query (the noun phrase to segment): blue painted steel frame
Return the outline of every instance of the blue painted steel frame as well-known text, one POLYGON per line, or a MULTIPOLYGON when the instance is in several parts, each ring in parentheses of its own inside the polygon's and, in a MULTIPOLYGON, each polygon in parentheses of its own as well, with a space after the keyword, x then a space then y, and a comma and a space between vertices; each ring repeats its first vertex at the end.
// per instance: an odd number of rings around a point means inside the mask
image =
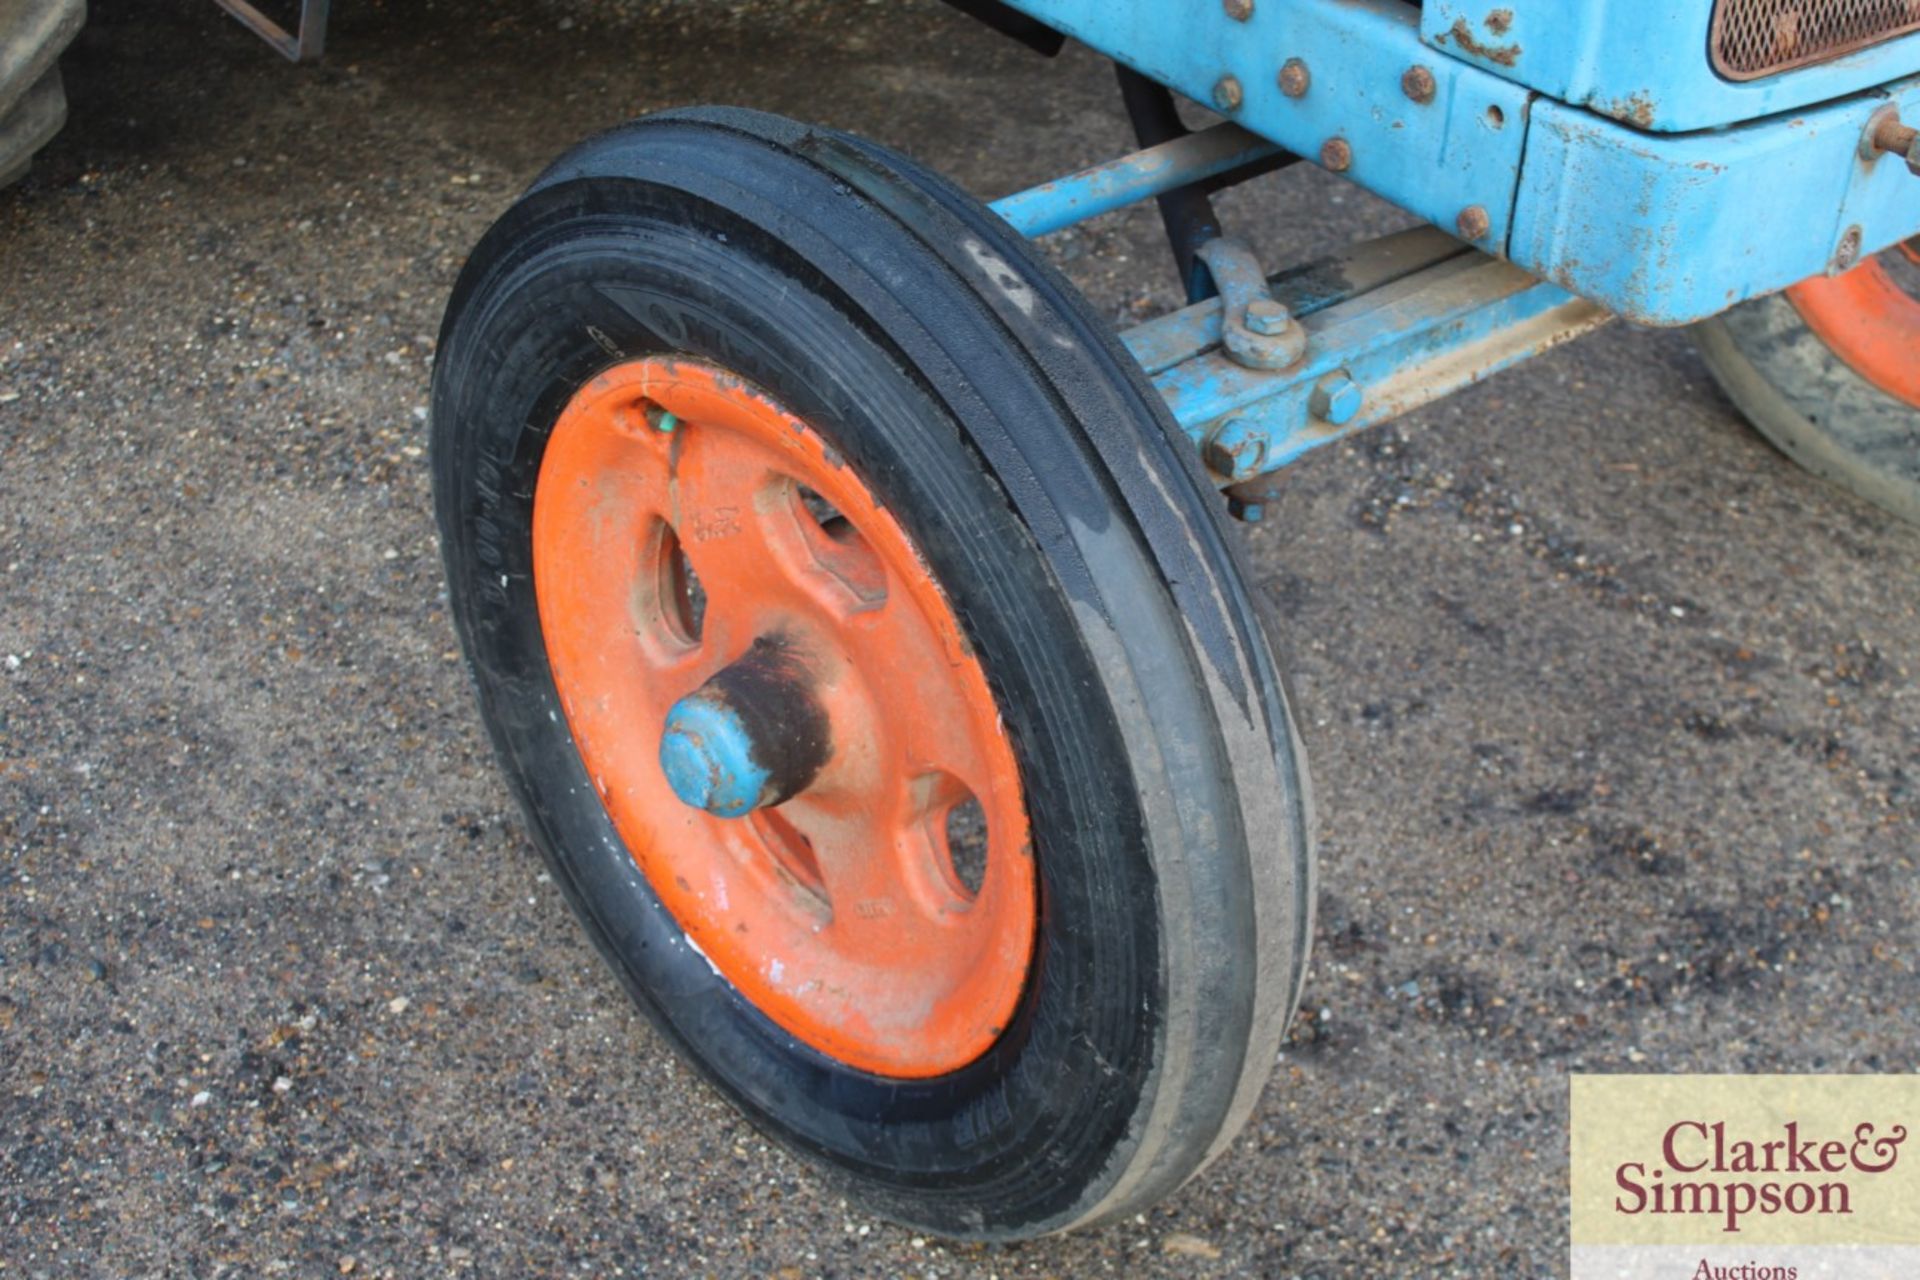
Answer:
POLYGON ((1783 73, 1737 82, 1712 72, 1708 49, 1714 4, 1709 0, 1425 0, 1422 9, 1422 36, 1433 47, 1572 106, 1582 107, 1641 128, 1667 132, 1698 130, 1743 122, 1840 98, 1920 71, 1920 32, 1899 37, 1833 59, 1783 73))
POLYGON ((1344 141, 1352 159, 1344 175, 1441 227, 1454 228, 1463 210, 1478 205, 1489 217, 1486 245, 1504 244, 1523 154, 1525 113, 1530 93, 1523 87, 1431 51, 1421 43, 1416 10, 1396 0, 1259 0, 1245 23, 1228 18, 1219 0, 1011 0, 1012 5, 1200 103, 1211 103, 1222 77, 1233 77, 1241 97, 1234 121, 1302 156, 1316 159, 1331 138, 1344 141), (1427 65, 1438 84, 1429 104, 1414 103, 1401 89, 1401 73, 1414 64, 1427 65), (1306 63, 1311 83, 1298 98, 1283 93, 1277 75, 1289 57, 1306 63))
POLYGON ((1712 315, 1746 298, 1772 292, 1829 269, 1852 228, 1858 228, 1857 249, 1870 253, 1920 232, 1920 182, 1896 155, 1863 161, 1858 147, 1874 110, 1893 102, 1907 121, 1920 123, 1920 77, 1802 113, 1709 133, 1655 137, 1545 98, 1535 101, 1507 256, 1529 270, 1647 325, 1679 325, 1712 315))
MULTIPOLYGON (((1316 158, 1337 137, 1351 158, 1346 177, 1446 229, 1472 206, 1484 212, 1486 229, 1475 242, 1640 324, 1686 324, 1828 268, 1837 245, 1836 228, 1861 227, 1860 250, 1870 253, 1920 231, 1920 184, 1890 157, 1869 165, 1856 155, 1860 132, 1874 107, 1896 100, 1908 121, 1920 120, 1920 81, 1874 90, 1797 115, 1772 117, 1709 134, 1664 135, 1640 131, 1550 99, 1487 69, 1442 55, 1421 41, 1417 10, 1397 0, 1257 0, 1247 21, 1236 21, 1213 0, 1008 0, 1014 6, 1198 101, 1212 101, 1224 77, 1238 88, 1234 120, 1298 154, 1316 158), (1401 73, 1418 64, 1432 74, 1434 93, 1417 103, 1402 89, 1401 73), (1309 85, 1298 97, 1283 92, 1277 77, 1289 59, 1305 64, 1309 85)), ((1717 84, 1700 49, 1699 82, 1717 84)))

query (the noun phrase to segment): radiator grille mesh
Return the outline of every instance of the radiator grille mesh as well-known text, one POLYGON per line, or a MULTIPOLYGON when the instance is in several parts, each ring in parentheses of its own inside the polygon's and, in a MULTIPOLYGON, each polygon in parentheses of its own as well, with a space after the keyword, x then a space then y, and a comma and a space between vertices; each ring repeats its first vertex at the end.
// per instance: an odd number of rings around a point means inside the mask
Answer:
POLYGON ((1711 37, 1714 68, 1726 77, 1743 81, 1836 56, 1905 32, 1920 30, 1920 0, 1717 0, 1711 37))

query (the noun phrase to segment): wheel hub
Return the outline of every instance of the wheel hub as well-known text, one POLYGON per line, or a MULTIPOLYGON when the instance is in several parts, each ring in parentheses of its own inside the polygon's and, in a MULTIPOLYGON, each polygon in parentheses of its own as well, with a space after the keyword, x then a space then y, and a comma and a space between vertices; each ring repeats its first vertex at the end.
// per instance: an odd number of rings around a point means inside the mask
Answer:
POLYGON ((554 682, 579 754, 623 841, 684 933, 747 1000, 796 1038, 845 1063, 878 1074, 928 1078, 977 1059, 1009 1025, 1026 980, 1039 908, 1020 776, 995 701, 954 611, 904 530, 850 466, 813 429, 745 381, 704 362, 650 357, 615 366, 578 391, 556 422, 535 488, 534 585, 554 682))
POLYGON ((729 819, 792 799, 816 778, 831 752, 831 733, 825 712, 813 698, 805 666, 785 636, 757 637, 747 654, 709 679, 700 689, 674 703, 668 712, 660 748, 660 764, 676 795, 686 804, 729 819))

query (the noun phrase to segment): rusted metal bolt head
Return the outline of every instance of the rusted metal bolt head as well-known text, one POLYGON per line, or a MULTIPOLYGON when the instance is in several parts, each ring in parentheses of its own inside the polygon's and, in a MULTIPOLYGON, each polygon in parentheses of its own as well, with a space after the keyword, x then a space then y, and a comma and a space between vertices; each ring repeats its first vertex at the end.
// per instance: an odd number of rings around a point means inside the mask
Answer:
POLYGON ((1490 218, 1486 209, 1479 205, 1471 205, 1461 211, 1456 222, 1457 229, 1461 237, 1470 241, 1478 241, 1490 232, 1490 218))
POLYGON ((1222 111, 1232 111, 1238 109, 1243 100, 1242 88, 1237 78, 1231 75, 1224 75, 1213 86, 1212 95, 1213 106, 1222 111))
POLYGON ((1350 144, 1343 138, 1336 137, 1327 140, 1320 149, 1320 164, 1329 171, 1338 172, 1346 171, 1352 163, 1352 150, 1350 144))
POLYGON ((1265 459, 1267 448, 1266 434, 1246 418, 1234 418, 1226 421, 1209 436, 1203 449, 1203 459, 1210 468, 1231 481, 1257 472, 1265 459))
POLYGON ((1342 425, 1352 420, 1360 411, 1364 398, 1363 390, 1343 369, 1323 376, 1315 385, 1309 394, 1308 409, 1314 416, 1334 425, 1342 425))
POLYGON ((1424 104, 1432 100, 1436 91, 1435 78, 1429 69, 1420 65, 1415 65, 1408 68, 1402 75, 1401 86, 1406 96, 1414 102, 1424 104))
POLYGON ((1263 518, 1263 507, 1260 503, 1246 501, 1229 496, 1228 503, 1229 514, 1236 519, 1249 523, 1258 523, 1263 518))
POLYGON ((1276 336, 1284 332, 1291 322, 1291 315, 1285 305, 1273 299, 1262 298, 1253 300, 1245 306, 1244 321, 1249 330, 1262 336, 1276 336))
POLYGON ((1311 79, 1310 73, 1306 64, 1298 58, 1290 58, 1283 65, 1278 76, 1279 87, 1286 96, 1293 98, 1303 97, 1309 90, 1311 79))
POLYGON ((1248 21, 1252 15, 1254 7, 1253 0, 1223 0, 1224 10, 1227 16, 1233 20, 1241 22, 1248 21))

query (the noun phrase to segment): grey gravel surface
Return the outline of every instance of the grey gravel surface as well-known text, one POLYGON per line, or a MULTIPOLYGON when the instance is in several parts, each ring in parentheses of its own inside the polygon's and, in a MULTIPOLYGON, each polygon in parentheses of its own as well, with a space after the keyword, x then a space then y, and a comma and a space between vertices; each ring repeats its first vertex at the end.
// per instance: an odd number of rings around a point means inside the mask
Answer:
MULTIPOLYGON (((1249 545, 1289 653, 1319 797, 1323 890, 1308 1004, 1246 1136, 1183 1193, 1135 1222, 1021 1247, 953 1247, 863 1216, 766 1143, 672 1058, 602 969, 540 867, 487 754, 442 601, 423 450, 425 389, 441 305, 464 251, 548 157, 591 130, 665 104, 727 100, 821 120, 879 137, 992 196, 1125 146, 1107 70, 1082 51, 1048 64, 930 3, 340 3, 325 66, 289 68, 209 4, 97 3, 66 64, 73 121, 0 207, 0 1267, 9 1276, 1535 1276, 1564 1268, 1566 1082, 1569 1071, 1915 1071, 1919 534, 1795 471, 1735 419, 1683 335, 1613 329, 1299 466, 1249 545)), ((1401 224, 1396 213, 1304 166, 1227 198, 1228 218, 1276 264, 1401 224)), ((1061 236, 1051 251, 1118 324, 1175 302, 1153 215, 1143 209, 1061 236)))

